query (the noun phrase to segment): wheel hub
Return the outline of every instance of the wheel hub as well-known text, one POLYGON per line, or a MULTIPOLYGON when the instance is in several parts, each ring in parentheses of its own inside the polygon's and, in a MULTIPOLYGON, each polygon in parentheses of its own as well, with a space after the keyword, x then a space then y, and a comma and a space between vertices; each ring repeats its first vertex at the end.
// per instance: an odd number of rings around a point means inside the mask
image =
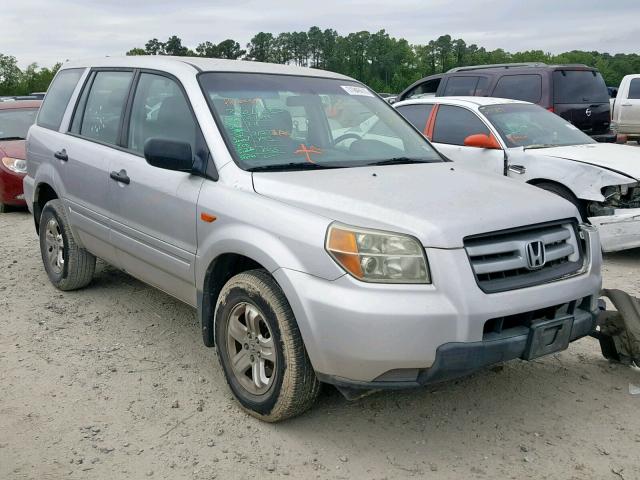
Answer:
POLYGON ((262 313, 256 306, 246 302, 241 302, 232 309, 227 326, 227 346, 231 367, 233 374, 240 384, 250 393, 254 395, 263 395, 268 391, 273 383, 276 370, 276 357, 272 332, 262 313))
POLYGON ((65 259, 64 250, 64 239, 59 224, 55 218, 51 218, 47 223, 44 234, 45 236, 45 252, 50 268, 57 274, 62 273, 64 266, 65 259))

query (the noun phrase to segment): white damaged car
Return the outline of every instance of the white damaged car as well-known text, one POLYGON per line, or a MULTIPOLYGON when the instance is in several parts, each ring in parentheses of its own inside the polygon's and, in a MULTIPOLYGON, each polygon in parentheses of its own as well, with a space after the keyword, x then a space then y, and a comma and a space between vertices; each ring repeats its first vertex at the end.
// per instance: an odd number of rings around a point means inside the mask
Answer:
POLYGON ((493 172, 526 182, 560 195, 577 206, 583 218, 598 228, 604 252, 623 250, 640 246, 640 149, 625 145, 598 143, 562 118, 534 104, 519 101, 482 97, 434 97, 408 100, 393 105, 431 141, 438 150, 453 161, 484 172, 493 172))

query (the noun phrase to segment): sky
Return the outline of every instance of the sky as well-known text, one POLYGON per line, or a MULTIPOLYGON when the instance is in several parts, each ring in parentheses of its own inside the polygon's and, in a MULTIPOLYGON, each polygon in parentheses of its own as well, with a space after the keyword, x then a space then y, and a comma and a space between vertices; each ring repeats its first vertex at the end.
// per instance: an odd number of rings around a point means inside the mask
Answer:
POLYGON ((411 44, 423 44, 445 33, 489 49, 502 48, 509 51, 536 49, 557 53, 574 49, 615 53, 640 53, 640 0, 618 0, 611 2, 600 0, 348 0, 295 1, 254 0, 2 0, 0 11, 1 36, 0 53, 16 56, 21 67, 33 62, 45 67, 67 59, 123 55, 132 47, 143 47, 148 39, 157 38, 163 41, 174 34, 182 38, 183 44, 192 48, 202 41, 219 42, 230 37, 244 45, 259 31, 273 32, 308 30, 310 26, 335 29, 341 34, 364 30, 373 31, 384 29, 392 36, 406 38, 411 44))

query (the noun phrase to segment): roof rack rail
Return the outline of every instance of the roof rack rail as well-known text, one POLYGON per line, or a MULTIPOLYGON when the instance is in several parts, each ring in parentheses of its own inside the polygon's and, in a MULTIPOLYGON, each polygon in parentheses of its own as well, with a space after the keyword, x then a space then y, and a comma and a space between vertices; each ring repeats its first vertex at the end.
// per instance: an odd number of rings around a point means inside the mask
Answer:
POLYGON ((560 64, 552 65, 552 67, 560 68, 565 67, 578 67, 591 69, 595 67, 591 67, 585 64, 574 63, 572 64, 560 64))
POLYGON ((458 67, 450 69, 447 73, 459 72, 466 71, 471 71, 479 69, 507 68, 532 67, 543 67, 548 65, 542 62, 530 62, 528 63, 515 63, 493 64, 482 65, 468 66, 458 67))

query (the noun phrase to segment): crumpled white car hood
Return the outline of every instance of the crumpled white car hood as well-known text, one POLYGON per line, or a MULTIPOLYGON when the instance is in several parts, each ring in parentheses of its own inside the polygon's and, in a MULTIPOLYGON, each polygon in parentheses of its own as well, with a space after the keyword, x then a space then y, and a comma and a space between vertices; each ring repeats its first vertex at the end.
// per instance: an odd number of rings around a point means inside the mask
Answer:
POLYGON ((550 157, 572 160, 606 168, 616 172, 624 174, 637 180, 640 179, 640 148, 625 145, 604 143, 599 143, 595 144, 589 144, 572 146, 545 148, 537 151, 550 157))

